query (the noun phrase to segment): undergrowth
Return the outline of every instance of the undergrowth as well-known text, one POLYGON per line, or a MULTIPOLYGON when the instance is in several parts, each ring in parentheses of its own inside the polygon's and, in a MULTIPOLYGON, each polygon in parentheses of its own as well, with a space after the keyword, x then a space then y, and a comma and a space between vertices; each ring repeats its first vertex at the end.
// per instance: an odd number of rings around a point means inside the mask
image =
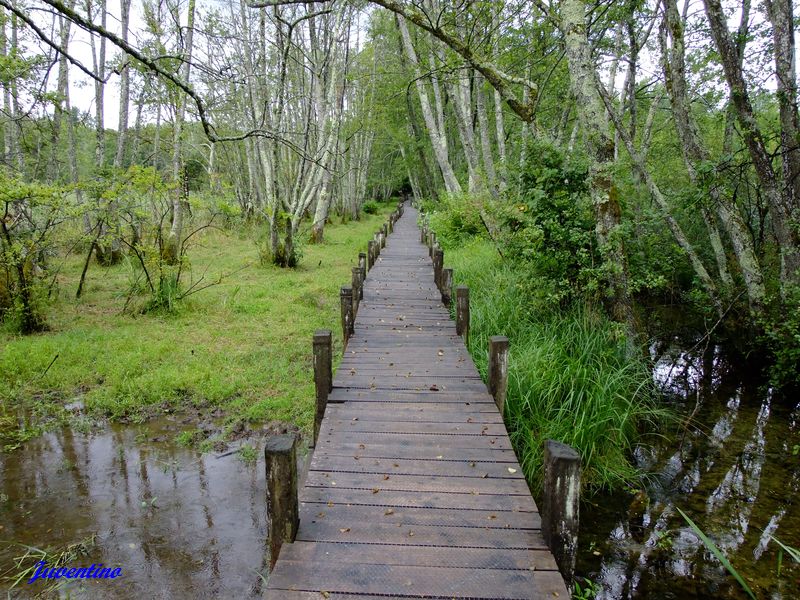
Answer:
POLYGON ((566 308, 538 303, 530 295, 531 282, 524 272, 501 260, 497 252, 487 241, 477 239, 446 251, 446 263, 454 268, 456 283, 470 286, 471 324, 469 350, 482 374, 486 374, 488 338, 493 335, 506 335, 510 339, 509 386, 505 417, 513 445, 532 489, 539 490, 542 482, 543 442, 550 438, 576 447, 582 458, 584 484, 590 491, 617 488, 634 482, 638 474, 630 458, 644 431, 653 431, 659 422, 669 416, 656 404, 656 393, 645 357, 630 356, 623 329, 587 304, 574 303, 566 308))

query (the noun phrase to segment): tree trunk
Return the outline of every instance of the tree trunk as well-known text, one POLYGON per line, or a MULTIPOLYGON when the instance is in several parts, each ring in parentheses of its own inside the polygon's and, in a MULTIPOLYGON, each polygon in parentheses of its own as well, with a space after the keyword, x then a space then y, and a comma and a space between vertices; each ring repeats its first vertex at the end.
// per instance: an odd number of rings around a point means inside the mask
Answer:
POLYGON ((446 135, 444 130, 440 130, 436 122, 430 103, 427 91, 425 89, 416 53, 413 46, 409 32, 404 19, 398 16, 395 21, 400 32, 405 53, 414 70, 415 82, 419 97, 424 122, 428 131, 436 160, 443 176, 446 190, 450 193, 460 193, 462 189, 452 168, 448 155, 446 135))
MULTIPOLYGON (((164 247, 164 258, 170 264, 176 264, 180 259, 180 250, 183 225, 185 196, 184 179, 185 175, 182 160, 182 133, 186 104, 186 96, 181 92, 178 98, 178 104, 175 117, 173 140, 172 172, 174 189, 172 203, 172 222, 164 247)), ((181 78, 185 82, 189 82, 193 40, 196 0, 189 0, 187 28, 185 36, 185 44, 182 54, 181 78)))
POLYGON ((595 231, 599 250, 607 267, 609 290, 606 298, 612 317, 627 326, 630 335, 637 331, 628 281, 628 267, 626 253, 620 230, 621 212, 617 189, 613 181, 614 141, 611 136, 595 83, 595 74, 587 34, 585 3, 581 0, 565 0, 562 4, 562 28, 565 38, 572 93, 575 98, 578 117, 586 137, 587 152, 591 160, 590 173, 590 187, 595 216, 595 231))
POLYGON ((769 205, 776 240, 780 251, 782 293, 786 294, 791 286, 800 281, 800 233, 793 224, 797 219, 798 209, 792 196, 787 195, 785 186, 781 186, 771 164, 771 158, 756 118, 739 60, 739 54, 730 34, 720 0, 704 0, 705 9, 715 46, 720 55, 725 78, 730 89, 732 104, 754 167, 763 194, 769 205))

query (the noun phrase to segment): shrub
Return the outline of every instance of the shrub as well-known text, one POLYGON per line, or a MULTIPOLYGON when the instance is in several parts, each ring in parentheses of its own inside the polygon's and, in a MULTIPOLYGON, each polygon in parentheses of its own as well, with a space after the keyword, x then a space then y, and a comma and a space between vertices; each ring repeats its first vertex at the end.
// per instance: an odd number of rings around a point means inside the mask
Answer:
POLYGON ((371 200, 366 202, 362 206, 362 211, 367 214, 377 214, 380 205, 376 202, 371 200))
POLYGON ((437 202, 427 201, 423 207, 430 220, 430 225, 437 234, 437 240, 444 249, 457 247, 465 241, 485 235, 485 228, 482 220, 483 200, 477 197, 466 194, 442 194, 437 202))

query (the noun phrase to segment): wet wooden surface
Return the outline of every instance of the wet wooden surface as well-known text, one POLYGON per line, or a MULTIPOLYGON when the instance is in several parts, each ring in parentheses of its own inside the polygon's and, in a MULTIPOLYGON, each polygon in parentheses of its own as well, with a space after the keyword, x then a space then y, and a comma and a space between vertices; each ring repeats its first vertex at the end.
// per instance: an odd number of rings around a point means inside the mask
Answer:
POLYGON ((283 545, 276 567, 269 577, 266 595, 269 600, 366 600, 382 598, 512 599, 569 598, 567 591, 541 535, 539 515, 511 446, 502 419, 462 341, 434 283, 432 261, 420 240, 416 211, 408 205, 374 267, 368 273, 354 331, 336 374, 308 476, 300 493, 300 524, 296 542, 283 545))

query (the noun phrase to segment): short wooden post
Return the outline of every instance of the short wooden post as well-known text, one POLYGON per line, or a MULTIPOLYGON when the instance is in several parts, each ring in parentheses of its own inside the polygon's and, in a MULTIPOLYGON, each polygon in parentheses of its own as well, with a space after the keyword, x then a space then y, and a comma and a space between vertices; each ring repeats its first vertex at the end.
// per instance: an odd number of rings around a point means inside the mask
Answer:
POLYGON ((297 486, 297 468, 296 449, 297 437, 295 433, 266 437, 265 448, 267 491, 268 546, 270 570, 274 567, 283 543, 295 541, 299 520, 297 486))
POLYGON ((353 314, 354 318, 357 313, 360 299, 361 297, 361 289, 362 285, 361 280, 361 272, 360 268, 356 266, 357 267, 352 267, 351 281, 353 293, 352 295, 353 309, 353 314))
POLYGON ((370 270, 374 266, 375 262, 375 242, 376 241, 372 240, 368 242, 367 263, 367 269, 370 270))
POLYGON ((387 226, 388 225, 384 224, 380 233, 381 244, 381 248, 385 248, 387 240, 388 234, 387 230, 387 226))
POLYGON ((543 537, 551 550, 568 589, 572 588, 578 542, 579 508, 581 469, 580 457, 576 450, 565 444, 548 439, 544 446, 544 492, 541 519, 543 537))
POLYGON ((367 266, 367 257, 366 253, 362 252, 359 255, 359 263, 360 277, 361 285, 359 289, 359 301, 363 300, 363 291, 364 283, 366 278, 367 266))
POLYGON ((327 404, 328 397, 332 387, 332 332, 328 330, 317 330, 313 337, 313 363, 316 394, 316 409, 312 445, 315 446, 318 439, 321 424, 327 404))
POLYGON ((434 276, 434 280, 441 293, 442 286, 441 284, 442 278, 442 272, 444 257, 443 249, 442 251, 438 246, 434 250, 433 260, 434 276))
POLYGON ((381 239, 381 232, 379 231, 374 234, 374 238, 373 238, 376 243, 375 248, 375 262, 377 262, 377 259, 380 254, 381 248, 382 248, 381 239))
POLYGON ((353 289, 349 286, 342 286, 340 291, 341 311, 341 320, 343 336, 343 346, 346 347, 348 341, 354 330, 353 327, 354 318, 353 311, 353 289))
POLYGON ((452 286, 453 268, 442 269, 441 276, 441 284, 440 289, 444 305, 449 308, 451 303, 452 295, 452 286))
POLYGON ((501 415, 503 414, 505 402, 507 394, 508 374, 508 363, 509 341, 506 336, 492 336, 489 340, 488 388, 490 393, 493 397, 501 415))
POLYGON ((462 336, 466 344, 469 337, 470 314, 469 303, 469 287, 461 284, 456 287, 456 323, 457 335, 462 336))
POLYGON ((435 245, 435 233, 429 231, 428 235, 428 239, 429 257, 433 258, 433 249, 435 245))
POLYGON ((420 242, 424 244, 426 243, 427 237, 427 227, 423 224, 420 229, 420 242))
POLYGON ((395 220, 395 215, 396 214, 392 213, 389 218, 388 223, 387 221, 388 229, 388 233, 392 233, 395 220))

